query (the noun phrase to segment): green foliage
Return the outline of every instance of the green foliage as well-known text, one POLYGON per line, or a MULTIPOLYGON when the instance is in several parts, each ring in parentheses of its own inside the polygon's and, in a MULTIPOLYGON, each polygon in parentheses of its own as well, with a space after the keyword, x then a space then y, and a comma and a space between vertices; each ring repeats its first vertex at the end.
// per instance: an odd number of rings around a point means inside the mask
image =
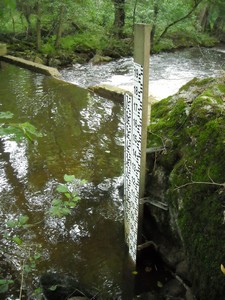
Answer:
POLYGON ((77 188, 78 184, 84 184, 85 182, 84 180, 82 181, 77 182, 74 176, 72 175, 64 175, 64 178, 65 184, 59 184, 56 189, 56 190, 62 197, 63 198, 55 199, 53 200, 49 212, 51 216, 60 218, 69 214, 71 214, 71 209, 73 209, 77 204, 80 199, 80 198, 77 193, 77 188))
POLYGON ((13 280, 5 279, 0 279, 0 294, 2 293, 6 293, 8 291, 9 287, 9 285, 14 283, 14 282, 13 280))
MULTIPOLYGON (((113 0, 99 1, 76 1, 68 0, 65 4, 57 0, 51 1, 43 0, 39 2, 40 6, 40 12, 37 11, 37 6, 35 0, 23 1, 17 1, 17 6, 15 0, 2 0, 0 3, 0 21, 1 27, 0 31, 4 36, 7 31, 8 36, 12 35, 24 37, 22 40, 34 43, 38 34, 36 28, 37 21, 39 21, 42 29, 42 39, 40 51, 43 55, 57 56, 61 53, 59 50, 63 50, 63 56, 66 50, 67 55, 74 52, 91 52, 94 54, 98 51, 114 57, 131 55, 131 49, 119 38, 114 36, 114 42, 112 39, 112 34, 114 30, 114 23, 116 11, 113 0), (60 44, 55 48, 55 41, 60 44), (115 50, 116 54, 112 55, 115 50)), ((157 1, 125 1, 125 15, 126 17, 124 26, 120 29, 122 36, 132 38, 134 21, 137 23, 149 23, 153 25, 155 37, 153 42, 155 52, 174 49, 174 47, 191 46, 198 44, 208 45, 212 45, 218 40, 201 31, 202 29, 199 17, 204 10, 206 3, 200 5, 195 8, 196 1, 192 1, 176 0, 175 2, 159 0, 157 1), (168 32, 164 35, 165 39, 158 43, 158 40, 160 36, 169 25, 168 32), (176 21, 187 15, 187 18, 178 22, 176 21), (190 15, 187 14, 192 11, 190 15)), ((215 33, 218 26, 224 31, 222 20, 225 6, 223 1, 217 1, 214 4, 208 3, 208 9, 209 13, 207 19, 211 33, 215 33)), ((21 43, 13 43, 15 48, 17 44, 21 43)), ((29 47, 28 42, 25 47, 29 47)), ((34 45, 30 47, 34 49, 34 45)))
POLYGON ((56 50, 54 46, 54 43, 51 38, 51 41, 45 42, 47 43, 42 43, 40 50, 41 53, 45 55, 49 55, 52 56, 56 54, 56 50))
POLYGON ((0 112, 0 138, 4 136, 6 136, 17 141, 19 141, 24 137, 25 137, 31 141, 38 137, 42 137, 41 133, 37 131, 36 127, 29 123, 30 122, 20 123, 16 123, 2 122, 5 120, 12 119, 14 115, 10 112, 0 112))

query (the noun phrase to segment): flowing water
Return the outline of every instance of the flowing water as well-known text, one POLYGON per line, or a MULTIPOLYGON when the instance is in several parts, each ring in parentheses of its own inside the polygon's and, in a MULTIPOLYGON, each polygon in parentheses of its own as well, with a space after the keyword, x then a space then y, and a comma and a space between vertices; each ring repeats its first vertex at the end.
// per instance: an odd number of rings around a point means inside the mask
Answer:
MULTIPOLYGON (((120 299, 125 292, 123 274, 126 253, 123 230, 123 205, 118 191, 123 171, 123 110, 122 106, 111 101, 92 94, 71 84, 2 63, 0 71, 0 111, 11 111, 14 115, 13 122, 29 122, 36 126, 44 135, 33 143, 25 140, 19 143, 5 139, 1 139, 0 168, 0 199, 0 211, 1 249, 5 248, 3 259, 11 263, 6 266, 11 269, 12 279, 20 281, 22 263, 26 262, 23 255, 16 245, 4 236, 5 232, 15 234, 14 229, 7 229, 5 225, 7 221, 17 219, 21 214, 29 216, 29 223, 34 225, 26 232, 22 232, 29 244, 35 247, 42 247, 41 251, 42 255, 36 271, 28 274, 33 277, 33 281, 42 273, 49 271, 60 272, 73 275, 86 286, 93 287, 98 291, 103 299, 120 299), (81 199, 69 217, 59 219, 51 217, 47 214, 51 202, 56 196, 55 190, 58 183, 62 183, 64 174, 74 175, 78 179, 86 179, 85 185, 78 185, 78 192, 81 199)), ((6 299, 18 299, 19 292, 14 286, 6 299)), ((8 276, 6 267, 2 268, 0 263, 1 276, 8 276)), ((27 256, 32 256, 32 248, 27 256)))
MULTIPOLYGON (((123 106, 93 94, 84 89, 71 84, 2 63, 0 70, 0 111, 11 111, 14 115, 13 122, 31 122, 44 135, 35 142, 23 140, 19 143, 5 138, 0 141, 0 232, 1 236, 0 247, 2 255, 0 259, 0 273, 2 278, 11 278, 16 281, 9 290, 4 299, 14 300, 19 298, 19 289, 23 267, 29 257, 33 257, 34 247, 42 254, 34 271, 28 271, 28 277, 24 271, 24 281, 29 289, 37 284, 38 276, 50 270, 72 275, 85 285, 99 291, 102 299, 131 299, 133 281, 127 262, 127 250, 124 243, 123 224, 123 204, 119 194, 118 187, 122 181, 123 167, 123 106), (51 217, 46 213, 56 195, 56 186, 63 181, 64 174, 74 175, 78 179, 85 179, 87 184, 76 186, 81 199, 69 217, 59 219, 51 217), (33 225, 21 234, 30 245, 17 245, 12 242, 12 236, 21 233, 21 229, 17 232, 5 225, 7 221, 16 219, 22 214, 29 217, 29 223, 33 225), (10 235, 8 239, 6 233, 10 235)), ((177 91, 179 87, 194 77, 218 76, 222 74, 225 56, 224 49, 204 49, 194 48, 173 53, 165 53, 151 56, 150 77, 150 93, 158 100, 177 91)), ((107 64, 94 66, 90 64, 76 65, 61 71, 65 80, 85 87, 101 83, 107 83, 132 90, 133 71, 131 58, 124 58, 107 64)))
MULTIPOLYGON (((177 92, 181 86, 185 84, 193 78, 196 77, 202 78, 207 77, 221 76, 224 72, 225 66, 225 48, 224 47, 216 48, 194 48, 168 53, 162 53, 150 56, 150 71, 149 94, 158 100, 164 98, 177 92)), ((106 64, 99 65, 85 64, 84 65, 76 64, 72 67, 66 69, 61 72, 65 80, 79 85, 85 87, 104 83, 123 88, 132 92, 133 92, 133 58, 122 58, 106 64)))

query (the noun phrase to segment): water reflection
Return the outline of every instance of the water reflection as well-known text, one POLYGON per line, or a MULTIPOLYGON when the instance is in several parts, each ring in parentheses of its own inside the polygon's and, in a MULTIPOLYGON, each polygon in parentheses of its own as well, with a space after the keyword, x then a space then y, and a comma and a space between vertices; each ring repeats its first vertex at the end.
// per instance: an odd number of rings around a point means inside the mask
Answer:
MULTIPOLYGON (((30 223, 34 225, 29 231, 27 237, 31 245, 42 244, 43 261, 40 265, 37 274, 49 270, 66 272, 74 275, 88 286, 94 286, 99 289, 103 299, 113 299, 116 295, 120 296, 124 291, 123 271, 126 254, 123 231, 123 206, 117 190, 123 170, 123 111, 120 105, 89 93, 85 90, 53 78, 45 77, 4 63, 0 75, 1 111, 12 111, 15 115, 14 121, 24 122, 29 121, 37 127, 43 133, 43 137, 33 144, 24 140, 20 144, 6 140, 1 142, 0 170, 1 178, 1 200, 0 229, 2 234, 5 229, 5 221, 18 218, 22 214, 28 215, 30 223), (63 174, 73 174, 76 178, 87 179, 87 184, 79 187, 78 192, 81 199, 69 217, 57 220, 48 216, 45 212, 50 206, 51 200, 56 197, 55 189, 58 183, 63 181, 63 174)), ((10 244, 9 258, 14 261, 14 268, 20 272, 21 267, 19 255, 15 256, 15 246, 10 244)), ((8 240, 3 238, 1 243, 7 246, 8 240)))

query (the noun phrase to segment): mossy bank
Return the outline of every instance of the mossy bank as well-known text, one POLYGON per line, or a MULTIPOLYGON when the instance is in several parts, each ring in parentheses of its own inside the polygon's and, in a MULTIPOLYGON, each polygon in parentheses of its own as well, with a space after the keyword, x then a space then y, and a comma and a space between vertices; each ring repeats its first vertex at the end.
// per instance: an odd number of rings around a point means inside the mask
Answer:
POLYGON ((169 211, 163 220, 159 215, 150 209, 151 214, 157 225, 159 232, 172 242, 185 253, 188 264, 188 277, 194 293, 198 299, 203 300, 209 299, 214 300, 223 299, 225 292, 225 277, 220 269, 221 263, 225 264, 225 156, 225 78, 215 79, 211 78, 202 80, 195 78, 180 89, 178 93, 152 105, 151 123, 148 128, 148 147, 164 147, 163 151, 151 155, 148 159, 148 177, 146 189, 147 195, 169 204, 169 211), (156 193, 156 185, 158 190, 156 193))

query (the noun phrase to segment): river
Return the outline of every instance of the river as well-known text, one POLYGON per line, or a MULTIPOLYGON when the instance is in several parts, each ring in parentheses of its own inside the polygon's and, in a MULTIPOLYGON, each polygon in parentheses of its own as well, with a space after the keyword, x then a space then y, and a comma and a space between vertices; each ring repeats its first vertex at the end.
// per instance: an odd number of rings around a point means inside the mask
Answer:
MULTIPOLYGON (((71 67, 61 71, 64 81, 40 75, 2 62, 0 70, 0 81, 1 111, 11 111, 14 115, 13 122, 31 122, 44 136, 31 143, 25 139, 20 142, 12 141, 7 138, 1 139, 0 166, 0 232, 1 236, 0 247, 1 251, 0 268, 3 277, 12 279, 16 282, 6 292, 4 300, 18 300, 21 278, 23 274, 24 286, 23 294, 28 295, 34 286, 38 285, 38 277, 48 271, 71 274, 85 285, 98 291, 101 299, 131 299, 133 282, 127 259, 127 251, 124 241, 123 218, 123 204, 117 188, 122 182, 123 168, 123 106, 94 94, 83 88, 101 83, 107 83, 132 90, 133 71, 131 58, 124 58, 101 65, 84 64, 71 67), (81 199, 68 217, 58 218, 50 217, 48 213, 52 200, 59 196, 56 191, 57 183, 62 183, 64 174, 74 175, 77 180, 77 190, 81 199), (25 230, 5 226, 8 221, 15 220, 22 215, 27 215, 32 226, 25 230), (22 271, 25 263, 33 258, 35 249, 39 251, 40 255, 37 265, 33 270, 22 271), (24 242, 22 247, 13 242, 13 236, 20 236, 24 242), (79 179, 86 179, 84 186, 79 184, 79 179), (69 83, 76 83, 78 87, 69 83)), ((185 83, 194 77, 218 76, 222 74, 225 55, 223 49, 206 49, 195 48, 171 53, 164 53, 151 56, 150 75, 150 94, 158 100, 175 92, 185 83)))
POLYGON ((84 89, 56 79, 38 74, 10 65, 2 63, 0 76, 1 111, 9 111, 15 114, 12 122, 31 122, 44 135, 33 143, 24 139, 20 142, 11 141, 7 138, 1 139, 0 170, 0 204, 1 262, 9 262, 4 269, 3 275, 14 280, 14 284, 4 299, 11 300, 18 299, 20 279, 24 274, 25 289, 23 293, 27 294, 32 285, 37 284, 38 278, 41 274, 50 271, 73 275, 86 286, 91 287, 100 293, 102 299, 119 299, 129 289, 124 287, 123 271, 127 253, 124 241, 123 218, 123 204, 118 191, 123 171, 123 111, 122 106, 93 94, 84 89), (74 175, 78 179, 86 179, 86 184, 77 186, 78 193, 81 199, 73 210, 70 216, 59 218, 49 217, 48 211, 51 205, 51 201, 59 196, 56 191, 57 183, 63 183, 64 174, 74 175), (29 216, 29 224, 33 225, 27 231, 17 227, 11 228, 6 226, 7 221, 17 220, 22 215, 29 216), (37 263, 37 267, 27 273, 22 271, 23 265, 29 263, 29 258, 35 257, 34 250, 38 248, 41 256, 37 263), (16 235, 24 242, 22 246, 12 241, 16 235))
MULTIPOLYGON (((213 48, 203 48, 197 47, 173 52, 150 55, 150 69, 149 94, 154 98, 159 100, 177 92, 181 86, 185 84, 193 78, 196 77, 202 78, 220 76, 224 73, 225 63, 225 50, 224 46, 213 48)), ((89 63, 81 65, 77 64, 71 67, 61 71, 62 77, 67 81, 78 85, 84 87, 100 84, 108 84, 122 88, 133 92, 133 59, 131 58, 122 58, 106 64, 94 65, 89 63)))

